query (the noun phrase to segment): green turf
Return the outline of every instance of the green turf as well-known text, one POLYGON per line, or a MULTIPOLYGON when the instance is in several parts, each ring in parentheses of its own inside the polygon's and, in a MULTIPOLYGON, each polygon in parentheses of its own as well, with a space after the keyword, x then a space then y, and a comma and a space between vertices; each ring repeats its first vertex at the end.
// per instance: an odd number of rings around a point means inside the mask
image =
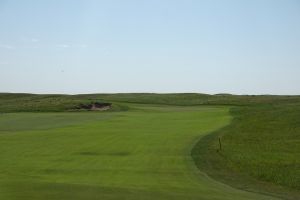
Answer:
POLYGON ((286 199, 300 199, 300 193, 300 124, 300 103, 292 104, 264 105, 241 107, 236 107, 231 110, 234 119, 230 125, 207 136, 200 140, 193 150, 193 156, 199 168, 207 173, 211 176, 217 179, 241 189, 265 193, 270 193, 274 195, 278 195, 286 199), (219 137, 221 140, 222 150, 220 150, 219 137))
MULTIPOLYGON (((70 150, 85 145, 94 144, 93 139, 97 138, 97 144, 107 146, 106 135, 102 134, 108 132, 118 136, 122 144, 118 142, 108 143, 118 149, 121 145, 133 146, 138 144, 147 146, 147 142, 153 139, 153 135, 135 141, 134 145, 128 141, 124 142, 123 137, 136 138, 132 134, 139 129, 139 137, 156 128, 159 136, 174 137, 166 134, 165 125, 172 123, 167 129, 177 135, 190 139, 189 143, 184 144, 184 138, 180 139, 185 147, 184 153, 176 153, 176 156, 182 156, 190 160, 185 165, 188 173, 195 175, 197 171, 192 163, 189 153, 193 145, 203 136, 193 150, 193 158, 200 169, 219 181, 240 189, 288 199, 299 199, 299 174, 300 164, 298 159, 300 150, 299 139, 299 115, 300 96, 274 96, 266 95, 258 96, 221 94, 217 95, 195 94, 98 94, 76 95, 45 95, 0 93, 0 160, 0 183, 0 199, 46 199, 100 199, 167 199, 171 198, 188 199, 232 199, 235 193, 225 191, 223 187, 215 189, 221 194, 211 195, 215 192, 202 192, 216 186, 207 185, 207 181, 199 180, 202 186, 195 191, 165 188, 161 185, 154 187, 152 183, 143 178, 150 185, 142 187, 132 186, 126 182, 128 178, 118 177, 125 184, 117 184, 114 178, 110 179, 114 184, 102 184, 110 181, 104 180, 100 183, 89 183, 94 179, 89 177, 87 182, 67 180, 64 176, 69 176, 73 178, 80 177, 79 173, 105 174, 113 171, 118 174, 132 170, 122 170, 123 165, 122 160, 129 162, 133 154, 128 151, 117 151, 117 153, 108 153, 89 151, 67 155, 68 159, 63 158, 69 167, 63 169, 59 167, 52 169, 53 164, 61 167, 60 159, 55 161, 54 157, 65 157, 63 153, 59 152, 59 156, 49 153, 36 156, 24 153, 30 150, 37 152, 49 151, 61 149, 68 153, 62 146, 70 150), (232 121, 229 120, 229 112, 226 113, 227 120, 222 125, 207 123, 196 124, 207 116, 195 118, 195 111, 200 114, 209 113, 213 110, 226 110, 230 108, 221 106, 231 106, 232 121), (112 109, 104 112, 74 112, 80 103, 90 103, 95 101, 113 103, 112 109), (78 169, 71 166, 75 155, 81 158, 98 159, 95 163, 96 169, 87 167, 78 169), (106 164, 102 159, 112 157, 118 160, 120 170, 100 167, 98 162, 106 164), (160 124, 142 124, 143 121, 152 122, 146 116, 155 118, 160 124), (216 152, 220 135, 222 139, 222 152, 216 152), (186 121, 195 123, 187 135, 186 121), (130 128, 130 122, 142 126, 130 128), (35 169, 43 166, 48 168, 41 171, 35 169), (63 173, 62 180, 55 179, 63 173), (102 132, 95 134, 96 129, 102 132), (116 130, 120 126, 127 127, 116 130), (23 153, 28 159, 23 159, 23 153), (161 118, 165 115, 169 119, 161 118), (17 193, 14 188, 19 188, 17 193), (83 145, 80 141, 86 141, 83 145), (17 156, 17 152, 23 152, 17 156), (48 156, 53 157, 52 161, 48 156)), ((149 163, 161 156, 158 152, 156 157, 152 156, 147 158, 149 163)), ((260 199, 255 195, 251 197, 247 195, 242 197, 238 195, 237 199, 249 198, 260 199)), ((149 171, 137 170, 139 175, 149 171)), ((82 160, 78 159, 78 164, 84 164, 82 160)), ((172 161, 162 157, 167 163, 172 161)), ((139 156, 138 160, 144 161, 139 156)), ((160 179, 155 180, 161 183, 160 179)))
POLYGON ((205 106, 181 107, 146 105, 135 105, 132 109, 126 112, 84 113, 38 113, 2 114, 0 121, 0 199, 25 200, 49 199, 58 200, 75 199, 205 199, 229 199, 273 199, 272 197, 238 190, 215 181, 198 171, 193 162, 190 155, 191 149, 195 142, 203 136, 228 124, 231 119, 227 107, 209 107, 205 106))

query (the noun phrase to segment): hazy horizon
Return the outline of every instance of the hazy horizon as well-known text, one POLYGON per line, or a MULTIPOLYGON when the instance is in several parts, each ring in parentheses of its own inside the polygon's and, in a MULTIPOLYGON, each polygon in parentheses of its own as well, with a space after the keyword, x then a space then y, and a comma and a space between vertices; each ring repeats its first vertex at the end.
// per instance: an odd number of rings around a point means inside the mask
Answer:
POLYGON ((300 2, 295 0, 239 1, 235 0, 225 1, 218 0, 210 1, 198 1, 194 0, 180 1, 163 0, 145 1, 130 0, 125 2, 120 0, 106 1, 71 1, 66 0, 58 1, 12 1, 0 0, 0 22, 2 29, 0 33, 0 92, 47 94, 129 93, 197 93, 214 94, 223 93, 257 95, 261 94, 282 95, 300 95, 300 2))
POLYGON ((243 96, 300 96, 300 94, 248 94, 244 93, 239 94, 235 93, 210 93, 192 92, 119 92, 115 93, 111 92, 101 93, 39 93, 21 92, 1 92, 0 90, 0 94, 23 94, 42 95, 80 95, 99 94, 109 94, 107 95, 116 94, 190 94, 209 95, 224 95, 243 96))

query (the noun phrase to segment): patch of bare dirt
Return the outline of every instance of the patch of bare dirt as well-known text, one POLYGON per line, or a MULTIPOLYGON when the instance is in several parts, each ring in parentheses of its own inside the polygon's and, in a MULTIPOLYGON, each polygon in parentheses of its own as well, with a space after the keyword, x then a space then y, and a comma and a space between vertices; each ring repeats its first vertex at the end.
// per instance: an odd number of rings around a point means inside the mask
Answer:
POLYGON ((103 111, 111 109, 112 105, 111 103, 104 103, 97 102, 93 103, 85 104, 81 104, 76 108, 79 109, 94 111, 103 111))

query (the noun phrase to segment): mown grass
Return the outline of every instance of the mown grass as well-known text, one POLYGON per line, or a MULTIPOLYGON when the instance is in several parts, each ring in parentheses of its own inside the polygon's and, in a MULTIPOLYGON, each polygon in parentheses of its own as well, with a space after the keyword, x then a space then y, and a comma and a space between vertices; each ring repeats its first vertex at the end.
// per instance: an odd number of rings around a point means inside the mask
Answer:
POLYGON ((197 164, 200 169, 206 171, 209 175, 239 188, 247 190, 272 193, 288 199, 299 199, 300 179, 300 103, 293 104, 264 105, 241 107, 235 107, 230 111, 234 118, 231 124, 209 136, 207 136, 195 146, 192 154, 197 164), (222 150, 219 150, 219 138, 221 138, 222 150))
POLYGON ((300 154, 299 130, 300 96, 254 96, 244 95, 240 96, 224 94, 217 95, 195 94, 98 94, 76 95, 52 95, 12 94, 6 93, 0 95, 0 198, 9 199, 209 199, 270 199, 274 196, 289 199, 299 199, 299 160, 300 154), (96 101, 113 103, 113 107, 110 111, 100 112, 74 112, 80 103, 88 103, 96 101), (191 147, 203 136, 191 153, 198 167, 212 177, 240 189, 270 195, 266 197, 228 188, 213 181, 202 174, 196 176, 197 172, 193 167, 190 155, 191 147), (217 152, 218 146, 219 136, 222 142, 222 150, 217 152), (231 109, 232 122, 227 112, 229 105, 231 109), (225 128, 215 130, 227 124, 225 128), (213 134, 206 135, 213 130, 213 134))
POLYGON ((26 200, 45 199, 58 200, 75 199, 172 199, 226 199, 273 199, 267 196, 246 192, 228 187, 215 181, 200 173, 191 160, 190 151, 195 141, 204 135, 224 126, 230 122, 230 118, 227 107, 190 107, 143 105, 131 105, 135 107, 125 112, 106 112, 68 113, 42 113, 43 117, 35 117, 36 113, 6 114, 9 118, 1 118, 0 134, 0 199, 26 200), (60 118, 63 122, 58 126, 55 116, 60 118), (10 120, 16 127, 6 127, 10 120), (85 114, 85 121, 80 120, 81 114, 85 114), (23 123, 21 118, 28 122, 23 123), (40 125, 44 123, 46 127, 40 125))

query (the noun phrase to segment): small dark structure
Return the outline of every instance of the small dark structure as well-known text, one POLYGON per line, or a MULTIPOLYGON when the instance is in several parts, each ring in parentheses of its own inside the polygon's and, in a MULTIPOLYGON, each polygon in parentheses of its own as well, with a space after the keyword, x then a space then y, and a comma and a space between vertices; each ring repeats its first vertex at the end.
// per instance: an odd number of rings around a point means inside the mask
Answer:
POLYGON ((111 103, 107 103, 93 102, 95 103, 83 104, 83 103, 78 106, 77 109, 92 110, 90 111, 97 110, 102 111, 111 109, 112 105, 111 103))

